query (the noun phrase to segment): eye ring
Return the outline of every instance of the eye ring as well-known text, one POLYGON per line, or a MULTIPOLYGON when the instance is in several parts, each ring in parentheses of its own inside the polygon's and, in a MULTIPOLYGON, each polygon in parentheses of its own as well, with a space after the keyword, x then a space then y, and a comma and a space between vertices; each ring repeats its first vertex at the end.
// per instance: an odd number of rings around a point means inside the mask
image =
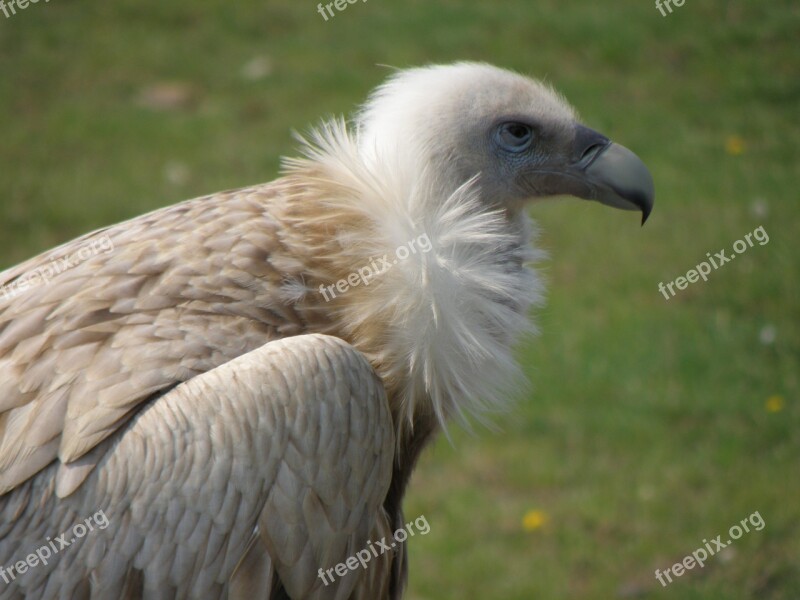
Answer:
POLYGON ((532 127, 524 123, 516 122, 505 122, 498 127, 495 134, 495 139, 500 146, 507 151, 516 153, 521 152, 529 148, 533 141, 533 131, 532 127))

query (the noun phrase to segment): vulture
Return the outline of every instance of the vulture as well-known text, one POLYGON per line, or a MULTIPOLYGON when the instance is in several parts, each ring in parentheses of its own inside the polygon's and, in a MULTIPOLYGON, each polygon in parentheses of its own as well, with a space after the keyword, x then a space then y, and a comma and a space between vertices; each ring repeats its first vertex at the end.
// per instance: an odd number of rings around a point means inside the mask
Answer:
POLYGON ((0 273, 0 312, 0 599, 398 599, 408 577, 405 545, 375 546, 407 525, 401 502, 421 451, 451 422, 474 422, 500 408, 519 372, 513 353, 515 342, 531 328, 527 312, 542 296, 527 202, 555 195, 570 195, 641 213, 644 222, 653 207, 655 186, 648 170, 634 153, 581 123, 568 103, 546 84, 488 64, 465 62, 398 70, 371 94, 352 119, 330 118, 300 138, 299 157, 284 160, 280 177, 272 182, 193 199, 85 235, 0 273), (370 561, 341 573, 333 568, 371 547, 370 561), (64 260, 102 240, 107 250, 64 260), (54 277, 41 276, 54 263, 62 266, 54 277))

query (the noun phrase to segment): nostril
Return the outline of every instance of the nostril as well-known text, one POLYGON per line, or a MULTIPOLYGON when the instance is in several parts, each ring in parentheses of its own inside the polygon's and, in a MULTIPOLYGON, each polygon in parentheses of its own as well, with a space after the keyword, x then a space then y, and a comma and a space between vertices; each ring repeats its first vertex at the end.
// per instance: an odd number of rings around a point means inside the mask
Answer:
POLYGON ((597 141, 586 146, 583 152, 577 162, 577 166, 581 169, 587 169, 602 153, 609 145, 608 141, 603 142, 597 141))
POLYGON ((581 166, 585 167, 611 142, 608 138, 597 132, 582 125, 576 125, 575 135, 572 145, 572 152, 573 160, 581 166))
POLYGON ((603 143, 595 143, 588 146, 584 151, 581 156, 580 160, 589 159, 595 154, 602 148, 607 144, 603 143))

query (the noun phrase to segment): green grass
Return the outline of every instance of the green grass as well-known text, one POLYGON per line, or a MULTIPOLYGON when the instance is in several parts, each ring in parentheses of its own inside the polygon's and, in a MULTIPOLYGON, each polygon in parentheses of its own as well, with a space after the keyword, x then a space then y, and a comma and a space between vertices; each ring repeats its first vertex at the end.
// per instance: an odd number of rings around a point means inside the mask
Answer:
POLYGON ((432 531, 411 540, 410 599, 565 598, 797 599, 800 595, 800 482, 799 309, 798 106, 800 99, 800 8, 794 1, 688 2, 664 19, 651 2, 376 0, 355 4, 325 23, 312 1, 278 0, 263 2, 51 0, 0 20, 0 260, 5 267, 82 232, 199 194, 271 179, 277 172, 279 155, 292 153, 291 129, 301 130, 325 115, 347 112, 388 73, 384 67, 467 59, 484 60, 547 78, 575 104, 586 122, 635 150, 650 165, 657 183, 657 206, 647 226, 639 228, 636 216, 575 200, 547 201, 531 208, 551 257, 543 267, 550 288, 548 305, 536 315, 542 333, 519 350, 533 386, 511 414, 495 419, 503 433, 480 430, 474 437, 455 430, 453 448, 443 439, 426 455, 414 479, 406 516, 426 515, 432 531), (745 535, 726 551, 662 589, 652 572, 669 566, 757 510, 766 528, 745 535), (656 289, 763 224, 770 238, 668 301, 656 289), (177 111, 152 111, 137 101, 143 89, 166 81, 191 87, 191 99, 177 111), (242 66, 259 55, 271 60, 272 73, 257 81, 241 77, 242 66), (547 514, 544 527, 524 532, 521 518, 531 508, 547 514), (777 394, 786 402, 781 412, 767 412, 764 402, 777 394), (744 140, 742 155, 725 152, 731 135, 744 140), (171 182, 164 173, 176 162, 188 175, 171 182), (771 325, 776 332, 774 343, 760 342, 761 331, 771 325))

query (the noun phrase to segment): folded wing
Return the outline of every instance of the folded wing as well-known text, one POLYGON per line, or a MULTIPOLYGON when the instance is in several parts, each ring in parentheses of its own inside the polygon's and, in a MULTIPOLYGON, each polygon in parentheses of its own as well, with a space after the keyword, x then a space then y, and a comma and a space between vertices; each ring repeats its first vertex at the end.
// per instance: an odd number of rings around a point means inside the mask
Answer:
POLYGON ((57 463, 0 499, 0 564, 8 565, 66 530, 103 510, 108 526, 87 533, 71 547, 13 581, 7 591, 35 597, 116 598, 138 597, 273 598, 336 599, 379 597, 389 584, 392 555, 374 557, 367 570, 358 569, 325 584, 317 572, 342 562, 391 529, 381 507, 391 479, 394 442, 392 423, 382 383, 363 356, 340 339, 321 335, 304 335, 270 343, 176 387, 144 408, 115 435, 96 446, 97 463, 84 482, 69 498, 57 499, 53 487, 57 463))

